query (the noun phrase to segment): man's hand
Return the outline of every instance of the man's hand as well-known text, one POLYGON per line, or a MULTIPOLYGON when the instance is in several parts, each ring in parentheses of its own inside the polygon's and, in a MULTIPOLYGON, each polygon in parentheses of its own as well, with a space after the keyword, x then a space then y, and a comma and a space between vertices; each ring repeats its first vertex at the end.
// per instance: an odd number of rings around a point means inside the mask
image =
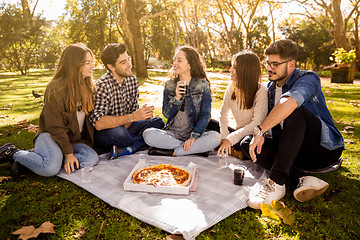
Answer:
POLYGON ((231 146, 232 146, 231 142, 227 139, 222 139, 217 154, 218 155, 220 156, 220 153, 223 158, 225 153, 226 156, 229 156, 231 152, 231 146))
POLYGON ((149 118, 153 117, 154 106, 149 106, 145 105, 133 113, 133 119, 130 120, 137 121, 148 119, 151 119, 149 118))
POLYGON ((69 174, 75 171, 75 165, 78 170, 79 168, 79 163, 77 158, 72 154, 67 154, 66 156, 65 154, 65 159, 64 168, 67 174, 69 174))
POLYGON ((257 135, 255 135, 252 139, 249 146, 249 153, 253 162, 256 162, 257 160, 255 152, 255 148, 257 154, 260 154, 262 149, 262 145, 264 144, 265 138, 257 135))
POLYGON ((185 152, 188 152, 192 146, 196 139, 193 137, 191 137, 185 141, 182 146, 183 147, 185 152))

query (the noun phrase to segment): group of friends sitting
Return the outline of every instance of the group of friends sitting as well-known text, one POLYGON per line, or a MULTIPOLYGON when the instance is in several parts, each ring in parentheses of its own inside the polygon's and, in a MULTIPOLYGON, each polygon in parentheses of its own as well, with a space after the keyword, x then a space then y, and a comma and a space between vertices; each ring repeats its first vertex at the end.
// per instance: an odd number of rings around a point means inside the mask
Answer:
POLYGON ((211 82, 207 76, 204 63, 197 50, 190 46, 182 46, 175 51, 170 79, 164 83, 162 113, 167 120, 166 125, 161 117, 154 117, 154 106, 150 105, 139 106, 139 84, 137 78, 132 73, 132 63, 124 43, 112 43, 104 48, 100 59, 108 71, 94 83, 92 76, 94 65, 94 56, 91 50, 82 43, 69 45, 63 51, 53 78, 48 84, 44 96, 44 105, 39 118, 39 129, 34 140, 34 151, 19 150, 14 144, 8 143, 0 147, 0 159, 10 161, 10 176, 17 177, 26 169, 42 176, 56 176, 63 167, 68 175, 80 168, 80 163, 87 162, 96 165, 99 160, 98 152, 108 152, 109 159, 115 159, 121 156, 133 154, 140 150, 148 150, 148 155, 181 156, 194 154, 206 157, 213 149, 221 156, 236 155, 252 161, 268 170, 269 174, 250 195, 248 206, 257 209, 262 203, 270 204, 272 200, 280 200, 286 193, 285 182, 292 182, 297 186, 293 194, 298 201, 303 202, 311 199, 325 192, 329 184, 317 177, 308 175, 309 171, 328 167, 338 162, 344 148, 344 142, 340 132, 335 126, 322 92, 320 78, 315 72, 302 70, 295 67, 299 52, 296 43, 288 39, 275 41, 265 49, 266 58, 264 65, 268 73, 269 81, 266 86, 262 82, 260 58, 251 50, 243 50, 233 56, 230 71, 231 80, 225 92, 221 108, 219 121, 211 119, 211 109, 212 97, 211 82), (236 128, 231 128, 228 123, 231 116, 235 119, 236 128))

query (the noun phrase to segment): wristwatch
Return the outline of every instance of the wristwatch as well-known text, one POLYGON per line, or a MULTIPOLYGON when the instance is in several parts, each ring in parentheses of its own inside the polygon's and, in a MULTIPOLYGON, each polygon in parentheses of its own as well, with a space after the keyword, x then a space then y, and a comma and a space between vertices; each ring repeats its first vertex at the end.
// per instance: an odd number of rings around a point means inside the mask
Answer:
POLYGON ((263 131, 259 125, 257 125, 254 130, 254 136, 257 135, 258 136, 265 137, 266 133, 266 132, 263 131))

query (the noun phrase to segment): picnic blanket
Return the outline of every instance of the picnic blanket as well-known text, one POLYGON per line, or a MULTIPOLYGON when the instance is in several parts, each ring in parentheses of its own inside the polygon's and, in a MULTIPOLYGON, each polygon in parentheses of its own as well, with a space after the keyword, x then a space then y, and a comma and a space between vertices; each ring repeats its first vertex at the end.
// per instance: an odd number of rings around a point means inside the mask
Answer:
POLYGON ((246 208, 250 189, 266 172, 252 164, 252 161, 242 161, 233 157, 226 158, 227 163, 231 167, 221 167, 219 164, 219 158, 214 151, 207 157, 196 156, 196 155, 177 157, 153 156, 149 156, 145 150, 129 156, 124 156, 114 160, 108 160, 106 154, 101 155, 99 163, 93 168, 91 183, 82 183, 81 178, 81 171, 76 171, 68 176, 63 170, 57 175, 62 178, 68 180, 90 192, 112 206, 121 210, 140 220, 172 234, 182 234, 185 239, 193 239, 203 231, 241 209, 246 208), (124 191, 123 184, 130 172, 140 160, 150 164, 156 164, 165 163, 180 166, 186 166, 191 162, 197 164, 198 174, 196 191, 192 191, 187 195, 178 195, 159 193, 155 193, 124 191), (233 185, 233 170, 230 168, 235 164, 248 166, 242 186, 233 185))

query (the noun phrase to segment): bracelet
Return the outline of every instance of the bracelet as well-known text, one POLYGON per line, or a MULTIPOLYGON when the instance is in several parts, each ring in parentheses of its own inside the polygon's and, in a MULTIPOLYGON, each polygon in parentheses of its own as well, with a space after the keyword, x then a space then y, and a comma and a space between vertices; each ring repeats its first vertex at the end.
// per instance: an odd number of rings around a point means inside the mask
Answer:
POLYGON ((257 125, 258 128, 262 131, 264 130, 259 126, 261 125, 257 125))
POLYGON ((259 125, 255 127, 254 131, 254 135, 255 135, 259 136, 264 137, 266 133, 264 133, 264 132, 260 127, 259 125))

